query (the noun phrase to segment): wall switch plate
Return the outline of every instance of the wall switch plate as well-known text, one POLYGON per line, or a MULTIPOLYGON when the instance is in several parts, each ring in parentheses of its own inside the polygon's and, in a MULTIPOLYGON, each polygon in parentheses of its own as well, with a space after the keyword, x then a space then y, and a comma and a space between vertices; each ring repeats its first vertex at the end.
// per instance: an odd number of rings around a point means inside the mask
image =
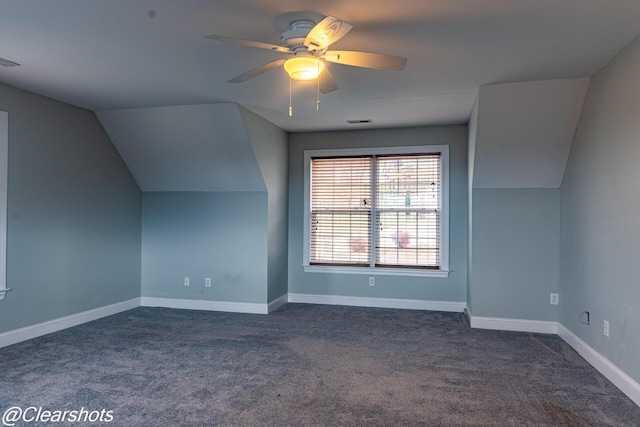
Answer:
POLYGON ((609 322, 606 320, 604 320, 604 324, 603 331, 605 337, 609 337, 609 322))
POLYGON ((558 294, 556 293, 551 293, 550 296, 550 304, 553 305, 558 305, 558 294))
POLYGON ((369 286, 375 286, 375 278, 373 277, 369 277, 369 286))
POLYGON ((186 287, 190 286, 190 278, 188 277, 184 277, 184 286, 186 287))
POLYGON ((211 287, 211 278, 207 278, 209 277, 205 278, 205 287, 211 287))

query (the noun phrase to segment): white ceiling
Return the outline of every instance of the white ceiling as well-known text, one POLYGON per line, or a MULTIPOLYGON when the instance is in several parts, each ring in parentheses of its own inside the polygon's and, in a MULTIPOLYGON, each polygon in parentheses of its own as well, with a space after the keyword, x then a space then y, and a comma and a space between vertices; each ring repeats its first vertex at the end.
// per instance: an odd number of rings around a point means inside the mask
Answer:
POLYGON ((238 102, 287 131, 305 131, 349 128, 346 119, 373 119, 372 127, 466 123, 480 85, 590 76, 640 33, 640 0, 352 0, 348 1, 326 0, 135 0, 3 0, 0 6, 0 57, 20 63, 21 67, 0 68, 1 82, 95 111, 226 102, 238 102), (372 51, 408 57, 408 64, 403 72, 370 70, 331 64, 331 69, 341 89, 321 97, 321 111, 315 112, 315 91, 312 84, 295 82, 293 88, 294 118, 287 117, 289 80, 283 70, 276 70, 241 84, 227 84, 228 79, 279 57, 277 53, 203 39, 211 33, 278 44, 279 34, 292 12, 313 11, 309 16, 333 15, 354 24, 354 29, 334 45, 335 49, 372 51))

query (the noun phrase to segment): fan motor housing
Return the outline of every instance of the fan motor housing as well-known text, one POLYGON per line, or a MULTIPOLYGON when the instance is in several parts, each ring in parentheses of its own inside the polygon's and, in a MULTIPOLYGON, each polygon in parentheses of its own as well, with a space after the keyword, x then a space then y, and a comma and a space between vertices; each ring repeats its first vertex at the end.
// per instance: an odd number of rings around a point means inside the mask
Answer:
POLYGON ((281 35, 279 44, 292 50, 296 50, 296 48, 304 47, 304 41, 311 30, 316 25, 313 21, 307 20, 297 20, 290 23, 291 29, 286 31, 281 35))

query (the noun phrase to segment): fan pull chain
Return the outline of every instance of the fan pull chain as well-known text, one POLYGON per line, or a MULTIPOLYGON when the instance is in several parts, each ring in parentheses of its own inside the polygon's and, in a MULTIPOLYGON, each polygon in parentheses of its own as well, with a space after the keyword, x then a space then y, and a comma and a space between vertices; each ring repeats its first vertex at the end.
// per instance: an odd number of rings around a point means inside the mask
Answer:
POLYGON ((290 76, 289 95, 289 117, 292 117, 292 79, 290 76))

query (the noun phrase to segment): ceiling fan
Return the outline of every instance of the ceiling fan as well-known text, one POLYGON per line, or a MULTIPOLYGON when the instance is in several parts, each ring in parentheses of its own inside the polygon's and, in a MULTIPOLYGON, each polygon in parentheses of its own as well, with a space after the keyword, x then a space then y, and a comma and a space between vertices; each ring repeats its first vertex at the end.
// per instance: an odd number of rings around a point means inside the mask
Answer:
POLYGON ((356 51, 328 50, 329 46, 343 37, 354 27, 345 21, 328 15, 318 23, 308 19, 297 19, 290 23, 290 29, 282 33, 279 45, 216 35, 205 36, 205 38, 264 49, 293 56, 288 59, 282 58, 258 67, 229 80, 229 83, 240 83, 282 66, 292 79, 303 80, 318 79, 318 90, 323 93, 328 93, 338 89, 338 85, 324 61, 351 66, 383 70, 403 70, 407 62, 406 58, 391 55, 356 51))

